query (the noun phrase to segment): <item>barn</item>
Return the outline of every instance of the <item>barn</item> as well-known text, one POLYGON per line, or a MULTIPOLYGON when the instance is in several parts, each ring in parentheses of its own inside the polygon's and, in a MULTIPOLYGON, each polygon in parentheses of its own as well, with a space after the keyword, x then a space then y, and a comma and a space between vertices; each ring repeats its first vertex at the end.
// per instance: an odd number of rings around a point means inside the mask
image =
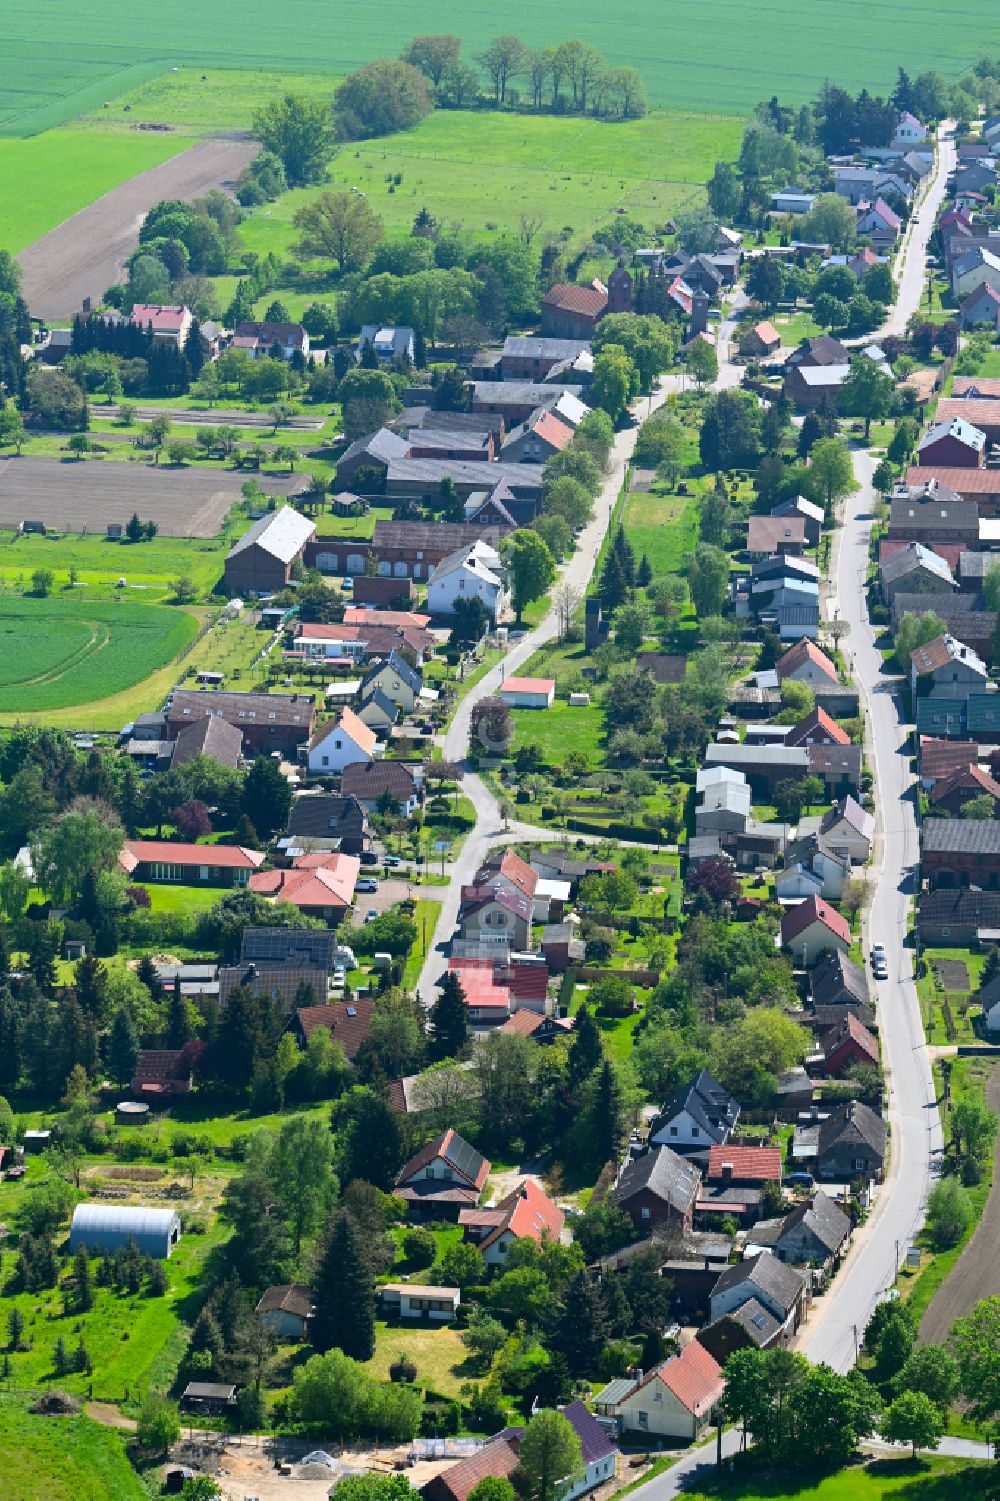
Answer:
POLYGON ((288 505, 256 521, 230 550, 225 563, 225 586, 230 595, 273 592, 284 588, 290 580, 294 563, 301 560, 306 544, 315 532, 315 524, 288 505))
POLYGON ((140 1206, 125 1207, 91 1203, 77 1205, 72 1218, 69 1248, 71 1253, 83 1245, 92 1253, 112 1252, 127 1245, 131 1238, 143 1254, 160 1259, 168 1258, 179 1241, 181 1230, 180 1218, 175 1210, 140 1206))

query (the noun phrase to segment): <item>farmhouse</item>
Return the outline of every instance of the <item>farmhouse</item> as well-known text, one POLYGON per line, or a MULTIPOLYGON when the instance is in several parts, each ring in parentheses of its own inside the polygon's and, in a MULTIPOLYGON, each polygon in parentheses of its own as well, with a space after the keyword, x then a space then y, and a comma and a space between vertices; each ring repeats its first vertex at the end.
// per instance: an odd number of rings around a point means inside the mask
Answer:
POLYGON ((921 833, 921 861, 922 873, 932 889, 936 887, 975 887, 993 890, 1000 888, 1000 821, 993 819, 947 818, 931 818, 924 820, 921 833))
POLYGON ((500 570, 499 558, 493 548, 480 540, 457 550, 437 564, 428 580, 427 602, 432 614, 448 616, 455 613, 456 606, 461 600, 480 599, 491 622, 495 622, 506 607, 507 595, 500 570))
POLYGON ((181 726, 173 743, 169 766, 174 770, 200 755, 221 765, 236 769, 241 759, 243 738, 241 730, 220 717, 206 713, 200 720, 181 726))
POLYGON ((554 406, 561 396, 566 395, 580 398, 584 389, 581 384, 545 383, 518 381, 473 382, 471 410, 477 414, 490 414, 503 417, 507 429, 527 420, 539 406, 554 406))
POLYGON ((236 326, 231 347, 247 352, 253 359, 269 357, 290 361, 296 355, 306 358, 310 349, 309 336, 301 324, 289 323, 247 321, 236 326))
POLYGON ((496 556, 500 541, 510 528, 491 524, 483 525, 465 522, 379 521, 375 525, 371 547, 379 574, 401 579, 426 580, 438 564, 454 552, 480 541, 489 546, 496 556))
POLYGON ((540 462, 509 462, 505 459, 491 464, 460 459, 406 457, 391 460, 386 471, 385 490, 387 499, 395 501, 409 500, 432 505, 438 498, 442 481, 450 480, 460 498, 464 501, 485 488, 502 483, 515 499, 540 505, 542 490, 542 467, 540 462))
POLYGON ((410 450, 410 442, 385 426, 374 432, 356 439, 338 459, 336 471, 336 484, 340 490, 356 482, 366 489, 373 490, 384 488, 385 477, 391 460, 405 458, 410 450))
POLYGON ((825 955, 812 971, 810 977, 810 997, 814 1010, 824 1007, 840 1006, 859 1011, 868 1008, 870 1000, 866 972, 840 951, 831 951, 825 955))
POLYGON ((836 667, 828 656, 810 640, 803 638, 780 656, 775 664, 775 671, 780 683, 788 679, 806 683, 810 687, 836 686, 840 682, 836 667))
POLYGON ((946 814, 954 818, 961 817, 963 806, 972 799, 987 796, 994 801, 994 816, 1000 816, 1000 784, 990 774, 971 761, 935 783, 930 793, 929 799, 932 811, 946 814))
POLYGON ((499 360, 500 376, 503 381, 544 381, 555 366, 575 361, 582 354, 591 352, 589 340, 572 338, 520 337, 507 335, 499 360))
POLYGON ((888 604, 898 592, 946 595, 954 591, 957 586, 950 567, 945 559, 918 542, 911 542, 884 558, 880 566, 883 597, 888 604))
POLYGON ((853 1013, 848 1013, 841 1022, 822 1038, 820 1045, 824 1058, 827 1075, 832 1078, 840 1078, 852 1064, 867 1064, 878 1068, 879 1058, 878 1041, 853 1013))
POLYGON ((988 681, 988 668, 972 649, 951 635, 942 635, 911 652, 911 685, 914 695, 918 693, 931 698, 968 698, 971 693, 984 688, 988 681))
POLYGON ((152 882, 173 882, 193 885, 246 886, 253 871, 257 870, 265 858, 263 853, 242 847, 154 840, 126 840, 119 856, 119 864, 133 883, 152 882))
POLYGON ((816 1176, 827 1181, 848 1182, 860 1176, 876 1177, 881 1174, 885 1156, 887 1138, 886 1127, 880 1116, 868 1106, 859 1101, 852 1101, 834 1110, 819 1126, 816 1143, 816 1176))
POLYGON ((785 1337, 790 1338, 799 1326, 804 1308, 806 1285, 802 1275, 782 1262, 769 1251, 763 1251, 726 1269, 718 1279, 711 1292, 711 1317, 713 1322, 752 1300, 760 1302, 781 1325, 785 1337))
POLYGON ((231 596, 271 593, 286 587, 291 578, 293 566, 302 559, 306 546, 316 531, 315 523, 289 506, 283 506, 253 524, 227 555, 224 571, 225 587, 231 596))
POLYGON ((159 1259, 167 1259, 178 1244, 181 1233, 180 1217, 175 1210, 142 1206, 128 1207, 84 1202, 75 1207, 71 1224, 69 1246, 71 1253, 83 1246, 92 1254, 107 1254, 126 1247, 132 1239, 141 1253, 159 1259))
POLYGON ((702 1178, 696 1168, 668 1147, 663 1146, 643 1153, 626 1164, 609 1196, 610 1202, 629 1216, 636 1228, 648 1230, 666 1223, 675 1231, 686 1233, 691 1231, 694 1206, 702 1178))

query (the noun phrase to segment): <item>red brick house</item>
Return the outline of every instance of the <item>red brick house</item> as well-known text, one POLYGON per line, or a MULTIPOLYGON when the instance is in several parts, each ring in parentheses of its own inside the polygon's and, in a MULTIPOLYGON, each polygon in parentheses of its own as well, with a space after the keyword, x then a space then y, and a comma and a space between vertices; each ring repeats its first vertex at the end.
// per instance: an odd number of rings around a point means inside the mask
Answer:
POLYGON ((988 820, 928 818, 923 822, 921 836, 921 858, 922 876, 931 888, 975 888, 992 891, 1000 890, 1000 821, 993 819, 988 820))
POLYGON ((987 772, 974 763, 970 763, 935 783, 930 793, 929 799, 932 810, 936 813, 944 812, 959 818, 966 802, 982 796, 992 797, 994 804, 994 817, 1000 816, 1000 784, 987 772))
POLYGON ((877 1040, 853 1013, 848 1012, 838 1025, 822 1038, 820 1046, 824 1056, 827 1075, 832 1078, 840 1078, 852 1064, 870 1064, 877 1067, 879 1063, 879 1049, 877 1040))
POLYGON ((985 465, 986 435, 962 416, 951 416, 946 420, 940 421, 926 434, 917 446, 917 459, 919 467, 937 466, 967 468, 981 468, 985 465))
POLYGON ((545 294, 541 304, 541 327, 543 336, 566 339, 590 339, 600 319, 608 309, 608 292, 599 282, 586 287, 569 284, 556 284, 545 294))
POLYGON ((666 1146, 660 1146, 627 1163, 608 1197, 611 1203, 630 1217, 637 1229, 649 1230, 666 1223, 679 1232, 686 1233, 691 1231, 694 1209, 701 1183, 701 1175, 696 1167, 666 1146))

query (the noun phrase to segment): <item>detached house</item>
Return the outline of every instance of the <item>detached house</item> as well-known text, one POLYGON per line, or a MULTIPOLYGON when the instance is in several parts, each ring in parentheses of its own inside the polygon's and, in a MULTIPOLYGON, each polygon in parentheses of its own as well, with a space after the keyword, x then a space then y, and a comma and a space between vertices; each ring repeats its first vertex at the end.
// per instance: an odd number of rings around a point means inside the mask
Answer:
POLYGON ((834 951, 825 955, 813 969, 810 976, 810 997, 814 1011, 836 1006, 864 1012, 869 1008, 870 998, 866 972, 840 951, 834 951))
POLYGON ((880 1116, 861 1101, 852 1101, 836 1110, 819 1125, 815 1148, 816 1176, 825 1181, 848 1182, 856 1178, 871 1178, 880 1176, 884 1165, 887 1139, 886 1127, 880 1116))
POLYGON ((609 1384, 594 1400, 597 1411, 617 1418, 621 1428, 628 1432, 693 1442, 698 1439, 713 1420, 725 1390, 725 1381, 721 1366, 696 1339, 637 1381, 623 1378, 609 1384))
POLYGON ((845 854, 835 851, 821 833, 803 835, 788 845, 785 855, 785 868, 777 874, 775 882, 777 893, 780 899, 816 897, 839 900, 850 877, 850 861, 845 854))
POLYGON ((626 1164, 608 1198, 611 1203, 628 1215, 638 1230, 647 1230, 664 1223, 680 1233, 690 1233, 692 1226, 693 1212, 701 1182, 701 1175, 693 1165, 668 1147, 650 1150, 626 1164))
POLYGON ((362 698, 376 689, 408 715, 413 712, 423 686, 423 680, 419 672, 398 651, 392 650, 387 658, 372 665, 361 680, 360 693, 362 698))
POLYGON ((739 1103, 706 1070, 702 1070, 690 1084, 681 1088, 663 1107, 649 1127, 649 1146, 668 1145, 679 1153, 706 1152, 713 1146, 726 1144, 736 1125, 740 1112, 739 1103))
POLYGON ((464 1227, 466 1238, 478 1246, 488 1265, 503 1265, 509 1248, 517 1239, 529 1239, 541 1244, 545 1240, 558 1241, 565 1221, 565 1215, 532 1179, 524 1178, 516 1188, 493 1208, 479 1209, 464 1208, 459 1212, 459 1224, 464 1227))
POLYGON ((880 566, 882 592, 885 603, 891 603, 897 592, 946 595, 951 593, 958 587, 952 571, 945 559, 920 543, 912 541, 884 558, 880 566))
MULTIPOLYGON (((847 1245, 851 1231, 851 1220, 823 1191, 817 1191, 812 1198, 798 1205, 776 1224, 766 1242, 779 1261, 796 1266, 811 1266, 827 1272, 840 1257, 847 1245)), ((759 1238, 764 1227, 758 1226, 754 1233, 755 1242, 759 1238)))
POLYGON ((323 721, 318 724, 309 741, 307 755, 308 770, 313 775, 330 776, 343 771, 346 767, 356 763, 368 763, 377 756, 378 737, 359 717, 352 709, 344 707, 336 721, 323 721))
POLYGON ((789 679, 805 683, 812 688, 834 687, 839 684, 839 676, 835 664, 813 641, 803 638, 780 656, 774 666, 779 683, 789 679))
POLYGON ((781 921, 781 946, 788 948, 804 968, 809 968, 826 952, 838 949, 845 953, 850 947, 851 939, 850 924, 826 901, 811 895, 797 906, 784 910, 781 921))
POLYGON ((134 304, 129 322, 145 332, 151 332, 156 339, 169 340, 182 349, 186 342, 193 320, 192 312, 185 306, 172 306, 141 304, 134 304))
POLYGON ((424 1146, 400 1169, 393 1194, 405 1200, 410 1208, 427 1218, 456 1220, 461 1211, 477 1204, 490 1172, 490 1162, 450 1128, 424 1146))
POLYGON ((851 744, 850 737, 832 717, 821 707, 817 707, 796 724, 789 729, 784 741, 785 746, 837 745, 844 746, 851 744))
POLYGON ((919 467, 982 468, 985 461, 986 435, 962 417, 953 417, 937 424, 926 433, 917 445, 917 462, 919 467))
POLYGON ((248 884, 251 874, 259 868, 265 857, 263 853, 242 847, 157 840, 126 840, 118 858, 119 865, 133 883, 176 883, 230 887, 242 887, 248 884))
POLYGON ((832 850, 847 854, 853 864, 865 864, 870 857, 875 835, 875 820, 873 815, 864 810, 854 797, 848 795, 842 798, 822 817, 820 831, 826 839, 832 850))
POLYGON ((341 791, 345 796, 357 801, 368 814, 374 814, 388 797, 402 817, 410 817, 419 805, 419 794, 412 772, 404 762, 381 759, 376 761, 355 763, 344 768, 341 778, 341 791))
POLYGON ((249 354, 251 358, 280 358, 287 362, 297 355, 305 359, 309 353, 309 335, 301 324, 250 321, 239 324, 235 329, 232 346, 249 354))
POLYGON ((490 621, 495 623, 506 607, 508 599, 497 552, 483 541, 476 541, 450 554, 435 566, 428 580, 427 603, 432 615, 452 616, 461 600, 480 599, 490 621))
POLYGON ((943 635, 911 652, 911 687, 914 694, 932 698, 966 699, 974 692, 984 690, 989 680, 986 664, 972 649, 951 635, 943 635))
POLYGON ((1000 816, 1000 784, 977 764, 970 762, 934 784, 929 797, 931 808, 935 813, 946 813, 954 817, 961 817, 964 805, 973 799, 988 795, 994 802, 994 817, 1000 816))
POLYGON ((820 1047, 824 1057, 826 1072, 830 1078, 840 1078, 853 1064, 864 1064, 879 1067, 879 1049, 877 1040, 853 1013, 847 1013, 841 1022, 821 1039, 820 1047))
POLYGON ((712 1290, 710 1304, 712 1321, 733 1312, 751 1300, 758 1302, 780 1323, 784 1337, 789 1340, 801 1324, 806 1298, 806 1284, 801 1274, 766 1250, 728 1268, 721 1274, 712 1290))
POLYGON ((857 233, 869 239, 876 248, 889 249, 894 246, 902 230, 902 222, 898 216, 889 206, 882 197, 877 197, 873 204, 859 213, 857 233))

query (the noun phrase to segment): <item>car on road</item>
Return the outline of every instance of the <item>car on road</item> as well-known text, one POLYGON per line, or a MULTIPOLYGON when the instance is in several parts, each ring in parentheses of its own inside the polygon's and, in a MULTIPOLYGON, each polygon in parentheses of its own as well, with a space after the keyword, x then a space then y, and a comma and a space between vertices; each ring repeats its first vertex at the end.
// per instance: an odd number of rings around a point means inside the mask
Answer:
POLYGON ((871 956, 872 972, 876 979, 888 979, 887 957, 884 945, 880 944, 872 945, 871 956))
POLYGON ((356 890, 364 892, 376 892, 379 888, 379 881, 374 877, 362 877, 356 883, 356 890))

